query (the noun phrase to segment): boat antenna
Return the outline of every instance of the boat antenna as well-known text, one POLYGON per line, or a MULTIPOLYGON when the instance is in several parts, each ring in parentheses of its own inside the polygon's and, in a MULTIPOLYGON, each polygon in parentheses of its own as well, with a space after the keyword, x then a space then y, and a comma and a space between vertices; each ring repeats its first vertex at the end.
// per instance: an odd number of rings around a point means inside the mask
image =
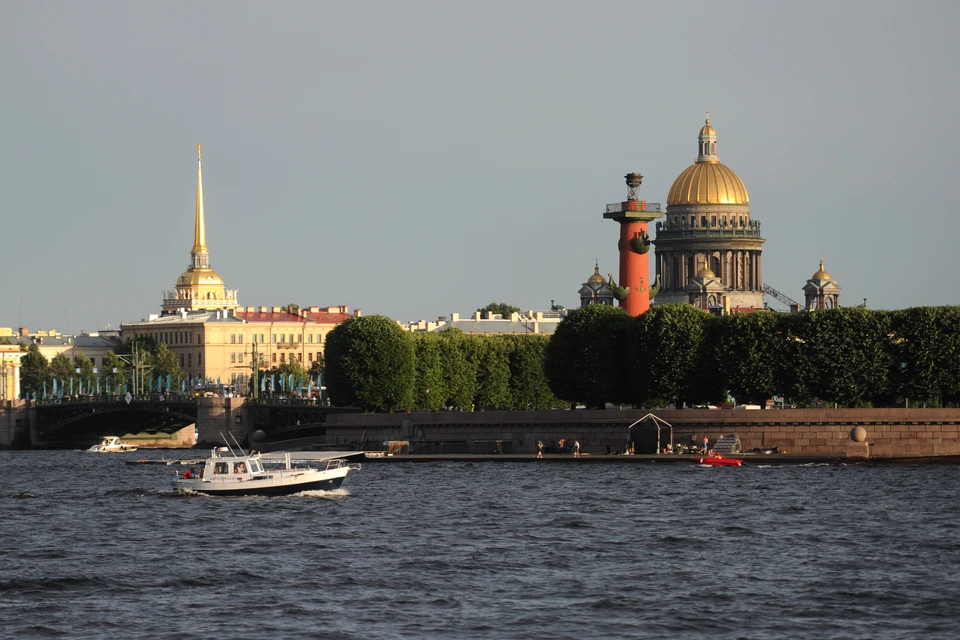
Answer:
POLYGON ((243 448, 239 443, 234 435, 231 431, 230 436, 233 438, 234 442, 239 450, 241 455, 245 455, 243 448))
MULTIPOLYGON (((231 457, 232 456, 236 456, 237 455, 234 451, 229 441, 222 431, 220 434, 230 452, 231 457)), ((242 453, 242 448, 241 450, 241 455, 242 453)), ((239 447, 239 443, 237 446, 239 447)))

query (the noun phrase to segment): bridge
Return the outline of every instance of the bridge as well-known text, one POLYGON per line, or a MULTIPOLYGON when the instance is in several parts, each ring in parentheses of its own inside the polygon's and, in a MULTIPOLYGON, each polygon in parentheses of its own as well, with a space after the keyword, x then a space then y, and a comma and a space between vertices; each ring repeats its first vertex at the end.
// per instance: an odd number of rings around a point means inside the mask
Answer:
POLYGON ((91 443, 103 436, 133 433, 171 434, 197 422, 199 398, 184 394, 168 395, 158 394, 132 396, 93 396, 68 399, 36 400, 33 436, 34 444, 47 447, 76 447, 91 443))
POLYGON ((256 399, 239 397, 200 397, 190 394, 153 394, 125 396, 89 396, 38 400, 26 409, 30 415, 27 421, 31 426, 29 440, 32 446, 50 448, 85 448, 103 436, 147 433, 169 435, 193 424, 197 426, 201 441, 205 444, 220 442, 223 433, 230 432, 242 442, 255 444, 325 436, 328 415, 344 413, 359 413, 360 409, 334 407, 318 403, 316 399, 269 397, 256 399))
POLYGON ((327 417, 332 414, 361 413, 361 409, 346 407, 334 407, 319 403, 314 399, 282 398, 269 398, 249 399, 245 404, 253 426, 251 440, 257 443, 323 436, 326 432, 327 417))

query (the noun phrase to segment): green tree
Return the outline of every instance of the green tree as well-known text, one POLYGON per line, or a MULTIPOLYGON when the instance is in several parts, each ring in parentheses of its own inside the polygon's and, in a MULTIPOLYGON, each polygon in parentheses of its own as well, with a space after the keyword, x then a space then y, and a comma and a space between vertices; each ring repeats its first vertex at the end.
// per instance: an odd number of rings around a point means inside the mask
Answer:
POLYGON ((187 375, 180 367, 177 355, 169 349, 166 343, 162 343, 146 355, 146 363, 150 368, 150 374, 155 380, 158 376, 162 376, 164 388, 165 388, 167 376, 170 376, 170 383, 172 388, 179 391, 181 387, 181 381, 186 379, 187 375))
MULTIPOLYGON (((96 382, 93 370, 93 362, 86 356, 84 352, 80 351, 75 355, 71 364, 74 371, 73 376, 77 378, 78 382, 82 382, 84 393, 89 395, 96 387, 96 382), (81 369, 78 375, 76 369, 81 369)), ((79 384, 77 388, 79 391, 79 384)))
POLYGON ((471 336, 466 336, 459 328, 441 332, 442 337, 440 342, 442 369, 445 382, 445 390, 446 398, 443 405, 468 410, 472 410, 477 388, 477 365, 472 359, 468 358, 469 347, 472 343, 471 336))
POLYGON ((706 322, 709 316, 701 310, 687 304, 664 304, 655 306, 635 319, 632 333, 630 362, 631 376, 635 383, 635 403, 656 404, 664 403, 679 406, 684 402, 703 401, 710 398, 697 398, 695 393, 697 389, 696 376, 697 366, 703 364, 702 351, 706 322))
POLYGON ((801 313, 791 324, 788 342, 794 344, 788 361, 795 389, 825 401, 843 406, 868 406, 878 398, 888 397, 891 387, 890 317, 886 314, 856 307, 801 313))
POLYGON ((76 379, 77 375, 73 364, 68 356, 63 352, 59 352, 50 360, 50 372, 53 377, 57 378, 60 382, 68 384, 71 378, 76 379))
POLYGON ((477 311, 482 313, 485 318, 490 318, 491 314, 499 314, 504 318, 509 318, 512 313, 516 312, 520 312, 520 308, 508 304, 503 302, 491 302, 485 307, 476 309, 477 311))
POLYGON ((512 406, 519 409, 541 410, 559 406, 563 404, 551 391, 544 369, 544 363, 550 338, 542 334, 538 335, 506 336, 505 339, 512 344, 509 352, 510 384, 513 399, 512 406))
POLYGON ((350 318, 336 327, 327 335, 324 356, 326 367, 326 386, 332 402, 342 406, 358 406, 368 410, 397 410, 411 408, 413 401, 415 355, 411 337, 392 320, 384 316, 373 315, 350 318))
POLYGON ((765 401, 784 390, 778 388, 779 363, 783 355, 779 332, 778 313, 739 313, 727 316, 709 318, 706 324, 709 338, 705 343, 709 355, 706 369, 716 371, 722 381, 723 391, 729 391, 738 402, 763 405, 765 401))
POLYGON ((421 411, 434 411, 446 404, 449 394, 446 377, 444 376, 443 359, 444 352, 443 345, 443 338, 435 333, 418 333, 411 335, 414 344, 415 358, 414 408, 421 411))
POLYGON ((506 410, 512 407, 512 395, 510 385, 509 351, 511 345, 500 336, 472 336, 476 347, 474 351, 477 367, 477 391, 475 397, 475 404, 478 408, 506 410))
POLYGON ((630 384, 626 367, 627 340, 632 319, 622 308, 600 305, 590 305, 572 310, 558 325, 546 349, 544 364, 544 371, 554 395, 570 403, 581 402, 594 407, 603 407, 606 402, 625 403, 630 393, 630 384))
POLYGON ((315 378, 318 376, 324 376, 324 361, 322 352, 317 352, 315 359, 311 364, 308 370, 309 375, 315 378))
POLYGON ((894 351, 893 372, 897 385, 897 392, 901 401, 916 404, 922 402, 937 407, 960 401, 960 307, 956 306, 920 307, 894 312, 891 319, 892 329, 891 346, 894 351))
MULTIPOLYGON (((41 398, 46 382, 48 391, 52 391, 49 364, 45 356, 39 351, 39 347, 34 343, 25 348, 26 353, 22 357, 20 363, 20 384, 22 397, 26 397, 29 393, 41 398)), ((25 349, 21 344, 21 350, 25 349)))
POLYGON ((111 350, 106 353, 103 359, 101 371, 101 376, 109 381, 111 392, 115 394, 120 394, 124 384, 128 384, 130 377, 130 372, 127 363, 120 359, 118 355, 111 350), (113 372, 116 368, 116 373, 113 372))

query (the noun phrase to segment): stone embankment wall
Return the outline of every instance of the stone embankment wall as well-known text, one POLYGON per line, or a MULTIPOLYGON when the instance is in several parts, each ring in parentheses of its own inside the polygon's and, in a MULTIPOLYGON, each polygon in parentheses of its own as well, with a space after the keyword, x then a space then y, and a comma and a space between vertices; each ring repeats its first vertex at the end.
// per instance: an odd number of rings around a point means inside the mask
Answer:
MULTIPOLYGON (((879 458, 960 456, 960 409, 802 409, 722 410, 654 410, 654 415, 672 425, 674 443, 702 442, 704 435, 713 443, 722 435, 739 435, 742 451, 777 448, 786 453, 797 455, 811 454, 879 458)), ((622 450, 630 439, 629 426, 649 413, 642 410, 606 411, 578 410, 529 412, 464 412, 345 414, 329 416, 327 424, 327 444, 337 446, 360 442, 410 441, 411 450, 426 452, 445 443, 458 444, 478 453, 535 453, 537 439, 550 446, 562 438, 580 440, 582 452, 598 454, 622 450)))
POLYGON ((20 400, 7 400, 0 403, 0 448, 27 448, 30 444, 30 426, 31 412, 26 401, 20 400))

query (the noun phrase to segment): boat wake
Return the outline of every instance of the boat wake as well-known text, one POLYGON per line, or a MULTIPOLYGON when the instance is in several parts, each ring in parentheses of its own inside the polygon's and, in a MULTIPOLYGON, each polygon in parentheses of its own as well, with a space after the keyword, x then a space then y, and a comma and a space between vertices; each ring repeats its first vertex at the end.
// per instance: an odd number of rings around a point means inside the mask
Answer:
POLYGON ((327 499, 339 499, 344 498, 350 495, 349 490, 342 488, 334 489, 328 491, 324 490, 312 490, 299 492, 288 497, 320 498, 327 499))

